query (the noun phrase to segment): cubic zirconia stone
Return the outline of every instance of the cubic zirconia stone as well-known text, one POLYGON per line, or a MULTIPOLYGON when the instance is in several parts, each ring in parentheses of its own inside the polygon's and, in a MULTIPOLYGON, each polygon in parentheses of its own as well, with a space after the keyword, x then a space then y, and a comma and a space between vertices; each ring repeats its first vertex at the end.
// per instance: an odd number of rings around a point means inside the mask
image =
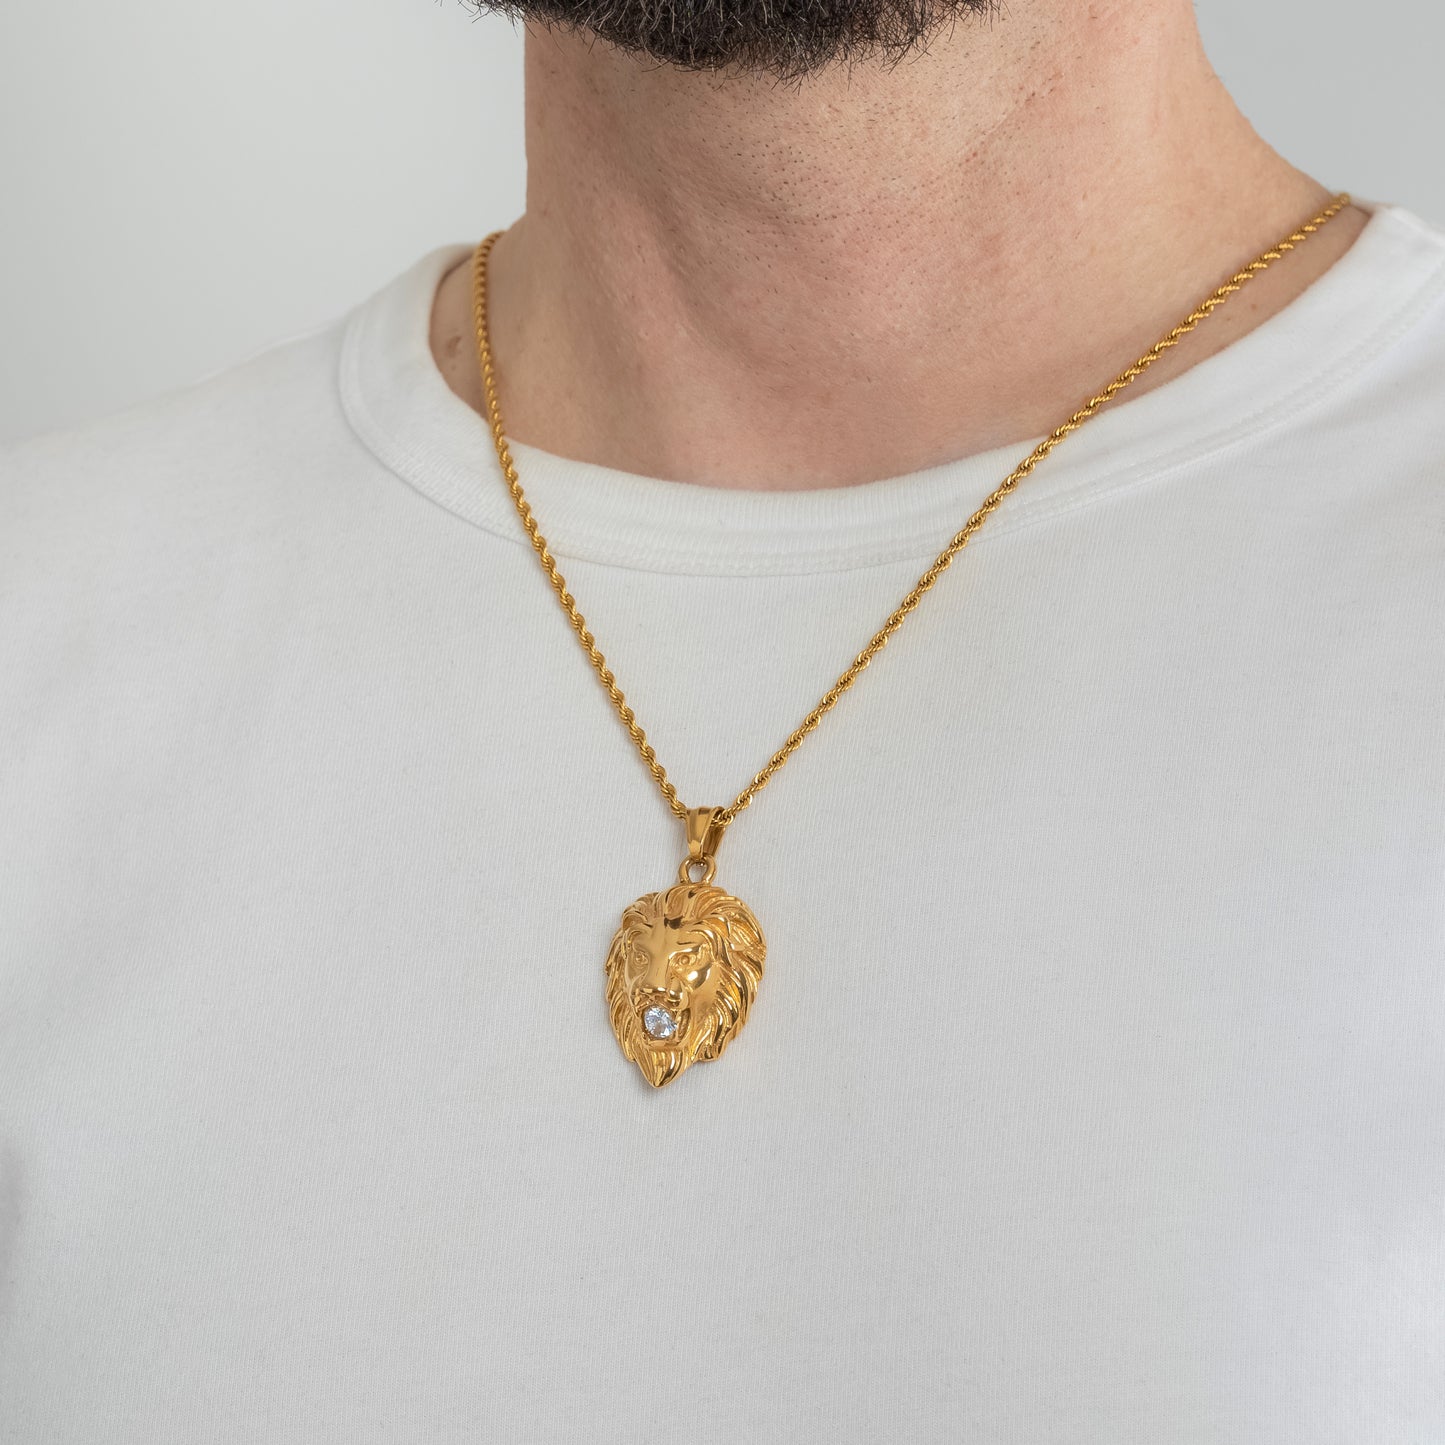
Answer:
POLYGON ((677 1023, 673 1015, 666 1009, 660 1006, 651 1006, 643 1013, 643 1024, 648 1034, 655 1039, 668 1039, 676 1033, 677 1023))

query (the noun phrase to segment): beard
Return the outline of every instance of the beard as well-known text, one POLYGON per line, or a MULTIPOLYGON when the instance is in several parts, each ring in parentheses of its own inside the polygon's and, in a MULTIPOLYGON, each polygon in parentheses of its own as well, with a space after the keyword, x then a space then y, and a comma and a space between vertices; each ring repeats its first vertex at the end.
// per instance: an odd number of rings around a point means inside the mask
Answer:
POLYGON ((998 0, 463 0, 474 12, 497 13, 547 28, 555 27, 596 37, 637 58, 695 71, 732 71, 794 81, 835 66, 867 60, 891 65, 920 49, 959 16, 989 15, 998 0))

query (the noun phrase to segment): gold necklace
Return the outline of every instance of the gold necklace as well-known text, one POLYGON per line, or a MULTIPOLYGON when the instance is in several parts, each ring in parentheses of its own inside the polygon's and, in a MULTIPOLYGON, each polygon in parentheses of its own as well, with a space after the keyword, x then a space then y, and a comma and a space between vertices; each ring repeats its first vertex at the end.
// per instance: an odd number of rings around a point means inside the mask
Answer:
POLYGON ((749 1017, 763 971, 766 944, 757 920, 744 903, 713 884, 716 852, 725 829, 755 798, 871 662, 1003 499, 1065 438, 1110 402, 1160 357, 1251 279, 1323 226, 1351 202, 1342 192, 1324 209, 1235 274, 1121 374, 1050 433, 981 504, 838 679, 751 782, 726 807, 686 807, 655 754, 566 585, 522 489, 506 440, 498 399, 487 322, 488 257, 501 231, 488 235, 475 249, 473 264, 474 323, 488 415, 499 463, 519 516, 550 583, 595 672, 672 812, 684 822, 687 850, 674 883, 662 891, 643 895, 625 909, 605 962, 605 995, 612 1026, 623 1053, 655 1088, 669 1083, 695 1062, 718 1059, 749 1017))

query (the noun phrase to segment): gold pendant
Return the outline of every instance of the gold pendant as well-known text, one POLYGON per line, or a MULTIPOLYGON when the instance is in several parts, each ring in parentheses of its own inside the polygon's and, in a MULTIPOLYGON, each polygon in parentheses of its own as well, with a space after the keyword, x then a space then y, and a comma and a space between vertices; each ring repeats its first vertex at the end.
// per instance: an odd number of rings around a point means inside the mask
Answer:
POLYGON ((715 807, 687 810, 688 855, 680 867, 677 882, 665 890, 641 896, 625 910, 606 961, 606 999, 612 1027, 625 1057, 636 1064, 652 1087, 667 1085, 695 1062, 717 1060, 747 1020, 763 972, 766 944, 755 916, 740 900, 714 885, 715 853, 722 831, 715 807))

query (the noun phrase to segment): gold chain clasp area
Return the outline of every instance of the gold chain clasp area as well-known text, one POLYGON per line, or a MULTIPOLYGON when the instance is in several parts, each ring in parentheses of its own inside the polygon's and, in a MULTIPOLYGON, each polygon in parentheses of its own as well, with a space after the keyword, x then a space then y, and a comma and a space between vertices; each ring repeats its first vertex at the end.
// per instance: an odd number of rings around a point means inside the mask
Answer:
POLYGON ((715 855, 726 825, 722 817, 724 810, 719 807, 694 807, 686 809, 684 820, 686 831, 688 854, 679 868, 678 878, 681 883, 712 883, 716 865, 715 855), (694 869, 703 869, 701 876, 694 876, 694 869))

